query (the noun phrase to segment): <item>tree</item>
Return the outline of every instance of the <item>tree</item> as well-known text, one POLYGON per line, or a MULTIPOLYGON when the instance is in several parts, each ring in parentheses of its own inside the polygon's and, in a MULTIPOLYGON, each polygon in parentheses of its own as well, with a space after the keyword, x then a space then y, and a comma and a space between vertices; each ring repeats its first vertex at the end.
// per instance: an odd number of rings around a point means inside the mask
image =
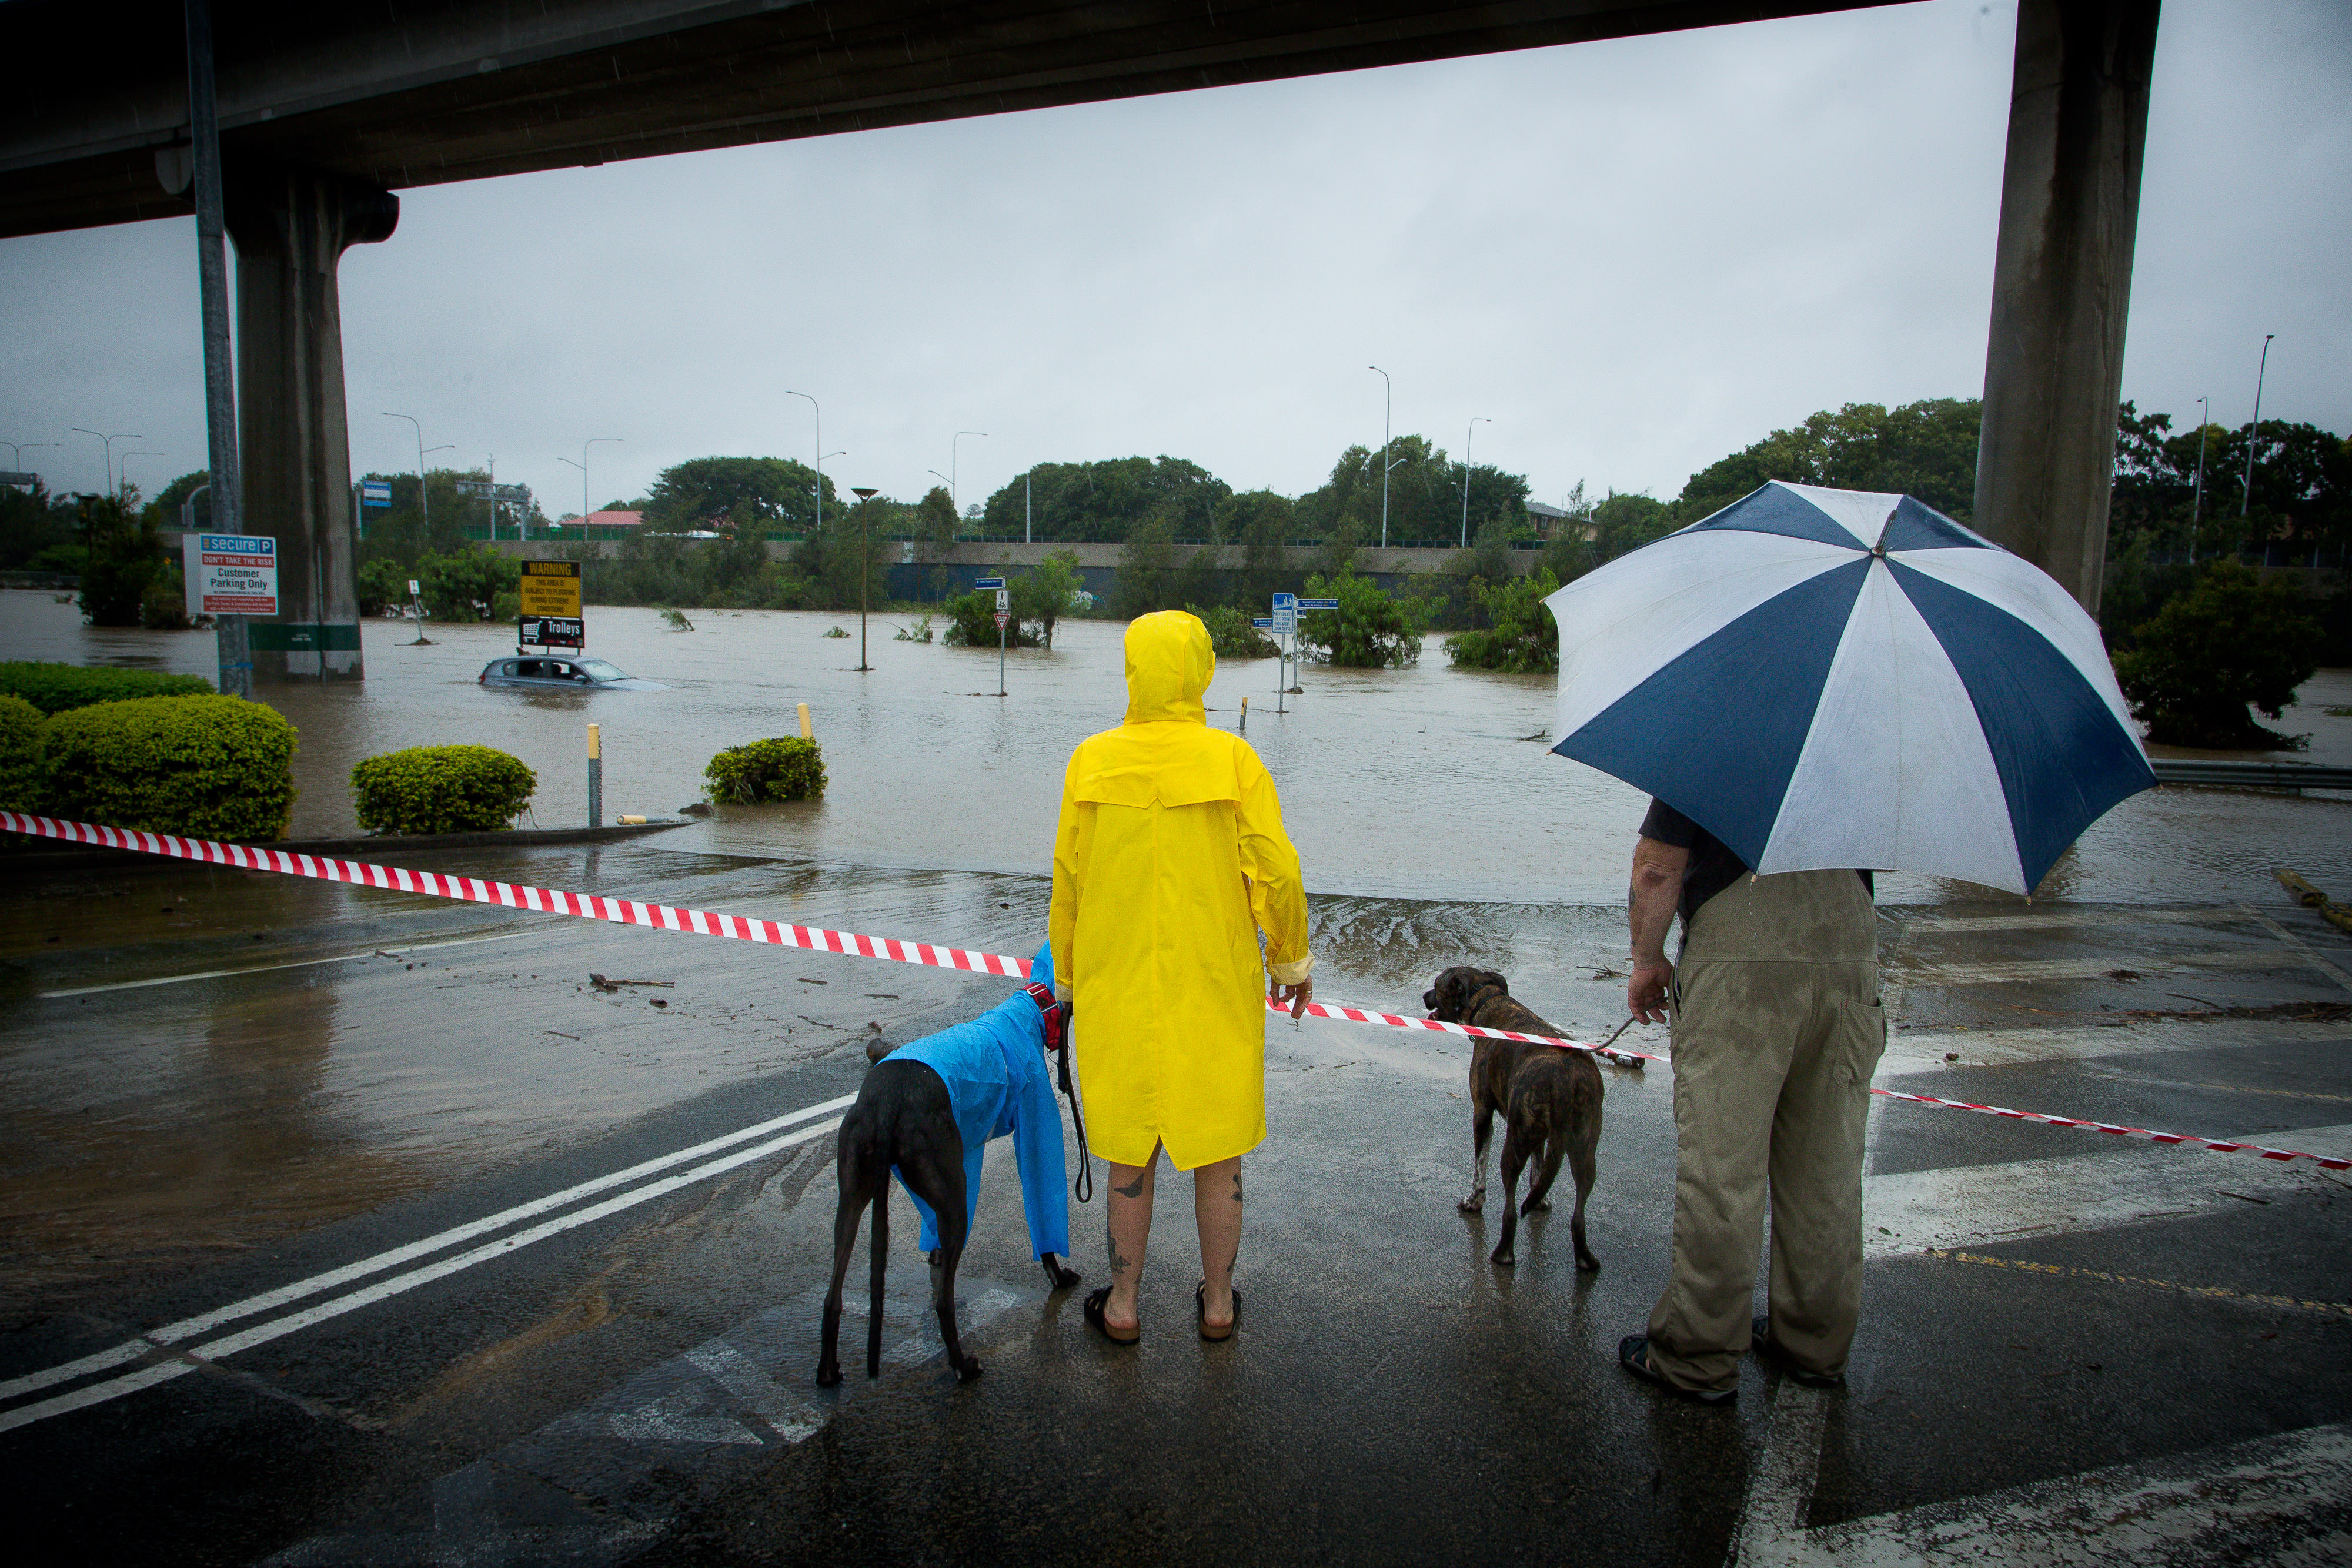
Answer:
POLYGON ((2308 737, 2287 737, 2252 722, 2248 705, 2274 720, 2316 668, 2323 633, 2295 591, 2281 579, 2265 580, 2239 563, 2226 559, 2209 565, 2193 590, 2174 599, 2137 634, 2137 647, 2114 660, 2119 683, 2135 716, 2149 726, 2149 739, 2166 744, 2220 748, 2301 749, 2308 737))
MULTIPOLYGON (((711 528, 730 519, 743 518, 761 532, 774 530, 804 535, 816 526, 817 475, 807 465, 787 458, 713 456, 690 460, 669 467, 659 476, 646 497, 644 527, 652 530, 682 532, 711 528)), ((824 481, 824 512, 829 518, 841 509, 829 477, 824 481)))
POLYGON ((1129 620, 1171 606, 1176 601, 1171 597, 1175 575, 1172 520, 1163 513, 1142 525, 1126 539, 1118 562, 1118 614, 1129 620))
POLYGON ((1836 412, 1817 412, 1799 426, 1773 432, 1763 439, 1694 475, 1671 507, 1673 528, 1696 522, 1773 479, 1830 487, 1907 494, 1965 525, 1971 518, 1981 413, 1980 399, 1931 399, 1888 410, 1883 405, 1851 403, 1836 412))
POLYGON ((1247 610, 1231 605, 1202 607, 1188 603, 1184 608, 1202 621, 1211 637, 1213 652, 1219 659, 1259 659, 1277 657, 1282 650, 1276 641, 1255 626, 1247 610))
POLYGON ((1076 611, 1084 584, 1076 552, 1065 549, 1052 552, 1026 573, 1009 581, 1013 614, 1025 627, 1034 627, 1045 646, 1050 649, 1058 619, 1076 611))
POLYGON ((163 550, 152 520, 136 517, 122 499, 89 496, 78 501, 77 524, 86 559, 80 574, 79 607, 93 626, 127 627, 142 624, 142 610, 151 586, 164 574, 163 550))
POLYGON ((1558 674, 1559 648, 1557 622, 1544 601, 1560 586, 1549 571, 1539 568, 1532 576, 1498 583, 1478 582, 1472 589, 1489 627, 1464 632, 1447 638, 1444 645, 1454 667, 1495 670, 1511 674, 1558 674))
POLYGON ((995 491, 981 507, 981 531, 993 538, 1021 538, 1026 516, 1033 538, 1043 541, 1124 543, 1150 517, 1165 517, 1171 539, 1213 538, 1214 510, 1231 493, 1230 487, 1194 462, 1165 456, 1150 459, 1139 456, 1085 463, 1040 465, 995 491))
POLYGON ((420 561, 417 570, 427 612, 436 619, 453 621, 499 619, 500 599, 517 596, 520 573, 520 562, 479 544, 466 543, 445 554, 427 555, 420 561))
POLYGON ((1320 649, 1314 656, 1335 665, 1374 668, 1417 664, 1426 621, 1427 608, 1417 600, 1394 598, 1366 578, 1347 571, 1330 580, 1318 574, 1309 579, 1306 598, 1336 597, 1338 610, 1306 613, 1299 618, 1298 640, 1302 649, 1320 649))
POLYGON ((1676 520, 1676 510, 1645 494, 1620 493, 1612 488, 1590 509, 1590 523, 1594 530, 1593 551, 1601 561, 1610 560, 1652 542, 1684 525, 1676 520))

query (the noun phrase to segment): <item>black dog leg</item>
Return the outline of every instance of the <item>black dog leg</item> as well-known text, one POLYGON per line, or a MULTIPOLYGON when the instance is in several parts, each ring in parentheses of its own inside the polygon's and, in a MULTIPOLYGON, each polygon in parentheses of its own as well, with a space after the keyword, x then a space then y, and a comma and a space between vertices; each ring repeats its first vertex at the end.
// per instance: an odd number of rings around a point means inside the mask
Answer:
POLYGON ((1495 1264, 1507 1267, 1515 1265, 1515 1239, 1518 1213, 1515 1203, 1517 1181, 1530 1154, 1517 1127, 1507 1126, 1500 1163, 1501 1177, 1506 1195, 1502 1235, 1489 1260, 1495 1264))
POLYGON ((1049 1253, 1042 1256, 1040 1261, 1050 1282, 1048 1291, 1056 1291, 1073 1287, 1081 1281, 1082 1277, 1079 1271, 1062 1266, 1056 1255, 1049 1253))
POLYGON ((1569 1152, 1570 1167, 1576 1191, 1576 1203, 1570 1222, 1578 1269, 1584 1271, 1597 1270, 1601 1265, 1587 1247, 1585 1223, 1586 1200, 1595 1180, 1597 1145, 1600 1131, 1598 1114, 1591 1118, 1591 1124, 1569 1152))
POLYGON ((1524 1215, 1549 1211, 1551 1206, 1548 1200, 1548 1194, 1556 1178, 1565 1152, 1566 1134, 1555 1131, 1547 1139, 1540 1166, 1527 1199, 1520 1211, 1524 1215))
POLYGON ((1463 1213, 1474 1213, 1482 1210, 1487 1185, 1487 1170, 1495 1109, 1491 1104, 1476 1103, 1474 1113, 1474 1156, 1475 1178, 1472 1193, 1456 1206, 1463 1213))
POLYGON ((872 1249, 870 1270, 870 1297, 866 1364, 869 1380, 879 1376, 885 1308, 885 1293, 888 1237, 888 1204, 887 1186, 873 1206, 872 1249))
POLYGON ((874 1174, 877 1167, 887 1181, 887 1166, 876 1164, 872 1145, 877 1130, 870 1109, 862 1104, 852 1109, 839 1134, 838 1175, 840 1191, 835 1218, 835 1250, 830 1284, 823 1310, 820 1362, 816 1378, 819 1386, 835 1386, 842 1380, 837 1353, 846 1271, 852 1257, 862 1213, 876 1197, 874 1174))

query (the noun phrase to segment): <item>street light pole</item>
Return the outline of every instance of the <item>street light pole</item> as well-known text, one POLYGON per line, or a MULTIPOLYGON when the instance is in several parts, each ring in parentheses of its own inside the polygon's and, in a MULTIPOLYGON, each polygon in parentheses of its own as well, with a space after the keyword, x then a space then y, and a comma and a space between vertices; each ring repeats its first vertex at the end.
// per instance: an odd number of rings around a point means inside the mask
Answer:
POLYGON ((143 435, 133 434, 119 434, 108 435, 82 427, 68 427, 77 433, 89 434, 101 440, 104 453, 104 465, 107 493, 111 497, 115 490, 114 470, 110 449, 111 439, 144 439, 143 435))
POLYGON ((625 437, 591 438, 583 444, 583 456, 579 465, 583 474, 583 505, 582 515, 583 538, 586 538, 585 531, 591 513, 592 503, 589 486, 588 460, 590 449, 593 444, 604 443, 625 444, 625 437))
POLYGON ((867 538, 870 528, 870 499, 878 492, 874 488, 854 488, 852 492, 858 497, 860 504, 858 509, 861 526, 860 592, 860 672, 870 671, 866 652, 867 578, 871 564, 867 544, 867 538))
POLYGON ((1465 431, 1464 495, 1461 547, 1466 549, 1467 539, 1466 527, 1471 470, 1470 458, 1475 423, 1493 423, 1487 416, 1474 416, 1465 431))
POLYGON ((2266 372, 2267 350, 2275 334, 2266 334, 2263 342, 2261 361, 2258 367, 2257 394, 2254 402, 2253 421, 2250 423, 2247 458, 2244 474, 2241 515, 2242 522, 2247 517, 2251 498, 2251 479, 2259 436, 2259 411, 2264 376, 2266 372))
MULTIPOLYGON (((971 435, 986 438, 988 433, 959 430, 951 439, 951 459, 950 481, 951 508, 961 507, 955 476, 958 471, 957 446, 963 435, 971 435)), ((961 519, 961 512, 959 508, 957 515, 961 519)))
POLYGON ((44 446, 56 446, 62 444, 52 442, 17 443, 0 442, 10 446, 12 451, 12 468, 22 471, 21 450, 27 448, 35 448, 44 446))
POLYGON ((118 471, 121 486, 128 486, 127 464, 132 456, 150 455, 163 456, 169 454, 158 452, 127 452, 120 462, 118 471))
POLYGON ((2194 566, 2197 536, 2201 512, 2208 434, 2210 430, 2210 410, 2208 398, 2200 396, 2200 445, 2193 493, 2191 529, 2189 541, 2189 565, 2194 566))
POLYGON ((1391 441, 1391 413, 1392 410, 1392 382, 1388 373, 1376 365, 1367 367, 1384 377, 1384 434, 1381 456, 1381 548, 1386 549, 1388 544, 1389 472, 1387 455, 1391 441))
MULTIPOLYGON (((417 470, 420 485, 420 509, 423 522, 429 528, 429 493, 425 476, 425 451, 422 440, 421 423, 412 415, 384 412, 382 416, 402 418, 409 421, 415 430, 418 451, 417 470)), ((436 451, 446 448, 436 447, 436 451)))
MULTIPOLYGON (((821 405, 814 395, 787 390, 786 395, 807 398, 815 412, 815 449, 819 454, 814 488, 815 494, 815 532, 822 534, 822 501, 823 497, 821 467, 824 451, 822 437, 821 405)), ((864 653, 861 646, 861 668, 864 664, 864 653)))

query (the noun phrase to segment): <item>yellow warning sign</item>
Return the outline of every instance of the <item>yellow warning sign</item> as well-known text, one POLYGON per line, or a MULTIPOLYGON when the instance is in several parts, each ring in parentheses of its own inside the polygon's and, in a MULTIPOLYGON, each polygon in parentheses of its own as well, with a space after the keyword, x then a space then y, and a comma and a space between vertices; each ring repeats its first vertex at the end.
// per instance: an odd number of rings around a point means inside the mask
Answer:
POLYGON ((527 617, 579 618, 582 614, 581 564, 576 561, 524 560, 520 564, 519 592, 520 615, 527 617))

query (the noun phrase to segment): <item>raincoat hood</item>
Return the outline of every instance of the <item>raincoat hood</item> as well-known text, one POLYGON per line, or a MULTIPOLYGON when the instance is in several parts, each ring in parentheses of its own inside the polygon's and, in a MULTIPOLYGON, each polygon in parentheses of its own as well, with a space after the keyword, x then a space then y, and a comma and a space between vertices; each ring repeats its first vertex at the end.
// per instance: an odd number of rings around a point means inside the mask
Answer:
POLYGON ((1125 639, 1125 658, 1129 703, 1124 722, 1129 725, 1175 722, 1205 724, 1204 693, 1214 674, 1215 661, 1212 642, 1203 622, 1189 612, 1170 611, 1151 613, 1131 622, 1125 639))

